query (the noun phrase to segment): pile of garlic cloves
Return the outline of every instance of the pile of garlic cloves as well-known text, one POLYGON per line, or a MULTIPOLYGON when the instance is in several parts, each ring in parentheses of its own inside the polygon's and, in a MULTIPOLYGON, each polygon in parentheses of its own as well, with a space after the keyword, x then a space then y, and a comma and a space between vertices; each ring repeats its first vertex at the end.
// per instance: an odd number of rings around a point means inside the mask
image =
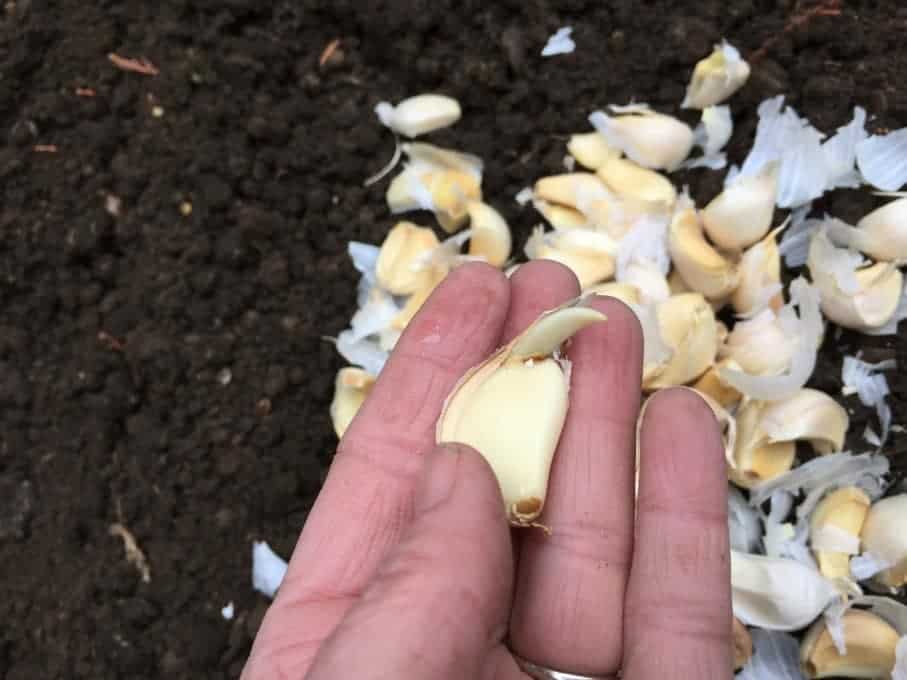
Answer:
MULTIPOLYGON (((754 145, 742 164, 726 169, 723 190, 699 207, 669 176, 678 169, 724 170, 728 164, 722 150, 734 132, 730 108, 723 103, 745 84, 751 69, 736 49, 725 41, 695 67, 681 108, 702 111, 696 127, 642 103, 615 105, 589 114, 590 129, 570 136, 564 173, 531 179, 515 200, 540 218, 522 250, 526 258, 556 260, 574 272, 584 292, 621 298, 639 318, 644 336, 643 390, 647 393, 683 385, 702 393, 724 425, 728 481, 736 668, 744 678, 890 677, 907 680, 907 607, 889 596, 907 586, 907 488, 891 489, 885 443, 899 425, 892 422, 885 371, 898 369, 893 360, 872 364, 846 356, 841 369, 841 396, 809 388, 821 343, 839 327, 874 335, 897 335, 898 323, 907 317, 907 195, 894 194, 907 182, 907 157, 900 142, 907 129, 876 137, 865 130, 866 112, 857 107, 851 122, 827 136, 776 97, 761 103, 754 145), (833 190, 865 185, 884 192, 892 199, 851 226, 828 214, 812 214, 812 202, 833 190), (865 429, 863 453, 843 450, 851 421, 840 397, 852 394, 878 414, 878 426, 865 429), (785 286, 784 271, 802 267, 802 273, 785 286)), ((400 219, 381 244, 350 243, 348 252, 361 275, 356 314, 334 342, 351 366, 338 372, 331 415, 338 437, 343 435, 410 319, 451 270, 467 261, 482 260, 511 274, 518 265, 509 224, 482 189, 483 161, 470 153, 398 138, 396 158, 380 175, 396 172, 384 194, 391 215, 431 214, 439 227, 400 219)), ((471 441, 488 457, 500 479, 513 524, 539 527, 550 464, 569 403, 569 365, 559 353, 559 344, 582 325, 599 320, 578 299, 525 331, 542 350, 531 352, 518 339, 469 372, 447 402, 437 437, 471 441), (560 412, 519 446, 535 451, 526 471, 488 435, 489 387, 517 391, 526 379, 552 386, 560 412), (567 326, 551 332, 552 318, 567 326)), ((429 94, 375 108, 380 121, 398 136, 420 138, 461 119, 460 104, 445 96, 429 94)), ((538 404, 516 404, 500 417, 519 421, 538 404)))

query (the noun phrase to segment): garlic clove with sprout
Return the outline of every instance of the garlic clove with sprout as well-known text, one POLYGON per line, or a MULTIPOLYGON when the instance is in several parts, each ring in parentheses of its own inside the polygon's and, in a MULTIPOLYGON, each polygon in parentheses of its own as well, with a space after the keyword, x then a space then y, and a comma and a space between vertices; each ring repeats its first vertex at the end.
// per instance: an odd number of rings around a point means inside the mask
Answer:
POLYGON ((469 217, 471 235, 469 243, 469 255, 480 257, 492 265, 499 268, 504 266, 510 256, 512 247, 512 238, 510 229, 507 223, 497 210, 480 201, 470 201, 465 205, 469 217))
POLYGON ((579 164, 593 171, 597 170, 610 159, 621 156, 620 151, 610 146, 602 135, 597 132, 573 134, 567 144, 568 152, 574 157, 579 164))
POLYGON ((750 66, 741 56, 738 50, 725 41, 720 45, 716 45, 711 55, 696 64, 681 107, 685 108, 704 109, 724 101, 742 87, 750 75, 750 66))
POLYGON ((424 268, 419 268, 417 264, 420 258, 440 245, 435 233, 429 228, 421 227, 408 221, 400 221, 391 229, 381 246, 376 265, 376 276, 380 286, 394 295, 408 295, 425 286, 431 274, 424 268))
POLYGON ((376 380, 374 376, 360 368, 352 367, 346 367, 339 370, 335 380, 335 387, 333 399, 330 406, 330 416, 338 438, 342 437, 350 423, 369 394, 376 380))
POLYGON ((860 534, 871 504, 869 496, 857 486, 849 486, 835 490, 824 497, 813 510, 810 516, 810 536, 811 546, 822 574, 829 579, 849 579, 851 575, 850 568, 850 556, 860 553, 860 534))
POLYGON ((800 659, 802 671, 807 678, 843 677, 848 678, 889 678, 896 661, 895 651, 899 640, 898 631, 880 617, 868 611, 850 609, 844 613, 841 622, 846 653, 842 654, 837 647, 824 619, 820 618, 809 628, 801 643, 800 659))
POLYGON ((387 102, 380 102, 374 109, 381 123, 400 134, 412 138, 452 125, 460 119, 462 114, 459 102, 451 97, 435 94, 422 94, 405 99, 395 106, 387 102))
POLYGON ((698 214, 694 207, 686 207, 676 213, 670 224, 668 241, 669 251, 676 270, 687 285, 710 300, 719 300, 731 294, 739 284, 740 275, 736 264, 721 254, 706 241, 698 214))
POLYGON ((773 218, 777 193, 778 162, 774 161, 768 163, 755 175, 736 178, 700 212, 704 229, 710 240, 718 247, 728 251, 740 251, 761 240, 768 232, 773 218))
POLYGON ((601 111, 596 111, 589 116, 590 123, 602 134, 609 145, 620 150, 631 160, 646 168, 674 171, 688 157, 693 145, 694 138, 692 129, 681 121, 671 116, 655 112, 644 105, 632 105, 625 107, 611 107, 615 115, 610 116, 601 111))
POLYGON ((891 566, 876 576, 875 580, 885 587, 895 589, 907 585, 907 522, 907 494, 903 493, 878 500, 870 508, 862 529, 861 536, 863 551, 871 554, 885 563, 891 566))

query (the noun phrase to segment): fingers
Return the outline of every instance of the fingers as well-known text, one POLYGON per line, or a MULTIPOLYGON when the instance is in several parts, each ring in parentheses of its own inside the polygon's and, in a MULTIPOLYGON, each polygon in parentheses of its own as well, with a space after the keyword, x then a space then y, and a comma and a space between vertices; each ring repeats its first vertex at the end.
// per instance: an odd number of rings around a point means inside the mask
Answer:
POLYGON ((477 452, 465 446, 451 445, 440 447, 428 455, 415 499, 415 519, 356 604, 320 650, 307 677, 313 680, 341 678, 435 678, 439 680, 483 677, 482 669, 499 647, 505 633, 512 582, 512 565, 508 527, 501 493, 489 466, 477 452))
POLYGON ((305 526, 276 599, 263 622, 251 654, 246 677, 271 677, 254 673, 264 664, 290 677, 302 677, 321 641, 330 633, 371 578, 377 565, 397 542, 412 514, 413 494, 422 465, 421 454, 434 446, 434 425, 444 400, 461 375, 497 348, 509 304, 509 285, 502 273, 486 265, 468 264, 454 270, 429 298, 407 328, 367 400, 347 430, 326 481, 305 526))
POLYGON ((726 506, 727 483, 720 429, 708 405, 691 390, 673 389, 653 395, 646 406, 641 432, 640 483, 636 537, 631 574, 626 601, 624 676, 631 680, 729 677, 732 673, 732 622, 726 506))
POLYGON ((511 641, 517 654, 541 665, 580 674, 611 675, 621 666, 623 603, 633 540, 633 502, 635 427, 639 405, 642 355, 641 329, 632 311, 619 301, 600 297, 592 304, 609 317, 606 323, 593 325, 575 336, 567 352, 573 364, 569 412, 554 463, 542 522, 553 530, 550 538, 536 532, 525 535, 519 562, 516 596, 511 625, 511 641))

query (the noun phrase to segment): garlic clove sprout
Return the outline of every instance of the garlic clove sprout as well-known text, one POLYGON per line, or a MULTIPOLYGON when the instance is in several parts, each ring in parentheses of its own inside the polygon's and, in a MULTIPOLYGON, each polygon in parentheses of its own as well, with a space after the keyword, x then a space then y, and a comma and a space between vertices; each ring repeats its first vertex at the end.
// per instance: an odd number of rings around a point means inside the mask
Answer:
POLYGON ((512 238, 510 229, 507 223, 497 210, 480 201, 470 201, 465 205, 469 217, 471 234, 469 245, 469 254, 483 258, 492 266, 501 267, 505 264, 510 256, 512 245, 512 238))
POLYGON ((895 652, 899 639, 898 631, 880 617, 867 611, 851 609, 844 613, 841 622, 846 653, 842 654, 838 649, 824 619, 818 619, 808 630, 801 643, 800 661, 802 671, 807 678, 843 677, 848 678, 888 678, 895 664, 896 656, 895 652))
POLYGON ((718 300, 731 294, 740 282, 740 275, 736 264, 722 255, 706 241, 696 209, 689 207, 677 211, 670 225, 668 243, 670 255, 675 267, 683 281, 691 288, 711 300, 718 300))
POLYGON ((871 506, 862 529, 861 536, 863 551, 870 553, 883 562, 892 566, 876 576, 876 580, 882 585, 889 588, 899 588, 907 584, 907 530, 907 494, 902 493, 878 500, 871 506))
POLYGON ((821 573, 828 579, 850 579, 850 556, 860 553, 860 534, 871 504, 869 496, 859 487, 849 486, 835 490, 824 497, 814 509, 810 517, 810 541, 821 573))
POLYGON ((422 94, 404 100, 395 106, 387 102, 380 102, 374 109, 382 124, 402 135, 412 138, 452 125, 460 119, 462 114, 461 107, 457 100, 447 96, 434 94, 422 94))
POLYGON ((376 380, 374 376, 359 368, 348 367, 340 369, 336 377, 334 394, 330 409, 330 416, 338 438, 342 437, 350 423, 369 394, 376 380))
POLYGON ((745 84, 750 74, 750 66, 741 56, 738 50, 724 40, 721 45, 716 45, 711 55, 696 64, 681 107, 686 108, 703 109, 725 101, 745 84))
POLYGON ((395 295, 408 295, 425 286, 431 275, 426 269, 418 266, 419 259, 440 245, 436 236, 430 228, 421 227, 410 222, 400 221, 391 229, 381 246, 376 265, 376 274, 378 282, 382 288, 395 295))
POLYGON ((768 162, 756 175, 739 177, 734 180, 700 212, 705 232, 713 243, 726 251, 740 251, 757 242, 765 236, 771 226, 777 194, 777 181, 779 166, 777 162, 768 162))
POLYGON ((590 123, 602 134, 609 145, 620 150, 631 160, 646 168, 674 171, 688 157, 692 148, 694 138, 692 129, 681 121, 673 117, 653 111, 644 105, 632 105, 628 107, 610 107, 616 115, 610 116, 601 111, 596 111, 589 116, 590 123))

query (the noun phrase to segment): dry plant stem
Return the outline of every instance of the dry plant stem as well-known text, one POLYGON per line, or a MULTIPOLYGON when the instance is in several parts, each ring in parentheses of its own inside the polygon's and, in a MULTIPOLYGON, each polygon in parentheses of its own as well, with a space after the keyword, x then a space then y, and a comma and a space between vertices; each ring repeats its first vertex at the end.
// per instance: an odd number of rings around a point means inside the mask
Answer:
POLYGON ((323 68, 327 63, 338 48, 340 44, 340 39, 336 38, 328 43, 322 52, 319 58, 319 66, 323 68))
POLYGON ((769 38, 746 59, 752 64, 764 59, 767 54, 782 37, 802 28, 817 16, 839 16, 842 12, 842 0, 821 0, 817 4, 808 9, 799 8, 788 21, 783 30, 769 38))
POLYGON ((127 562, 136 568, 140 574, 143 582, 147 583, 151 582, 150 569, 146 556, 139 546, 134 536, 126 527, 119 523, 114 523, 109 528, 110 535, 120 537, 123 541, 127 562))
POLYGON ((152 63, 144 58, 137 59, 125 58, 113 53, 109 53, 108 58, 116 67, 122 70, 152 76, 160 74, 158 68, 152 63))

